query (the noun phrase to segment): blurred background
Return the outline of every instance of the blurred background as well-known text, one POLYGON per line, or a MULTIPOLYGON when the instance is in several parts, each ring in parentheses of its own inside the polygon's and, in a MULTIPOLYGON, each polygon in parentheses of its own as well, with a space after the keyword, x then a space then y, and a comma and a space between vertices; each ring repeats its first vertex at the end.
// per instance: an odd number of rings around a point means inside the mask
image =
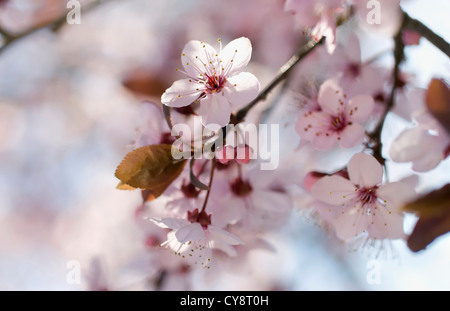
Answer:
MULTIPOLYGON (((225 43, 240 36, 248 36, 254 45, 250 69, 260 80, 262 86, 266 85, 297 47, 301 38, 301 30, 295 29, 293 16, 283 11, 284 0, 209 1, 203 0, 118 0, 100 1, 81 13, 81 23, 70 25, 65 22, 67 0, 10 0, 0 2, 0 27, 9 33, 20 34, 63 16, 63 20, 54 27, 43 27, 11 43, 0 51, 0 290, 80 290, 93 289, 88 280, 92 275, 101 274, 111 289, 152 289, 147 280, 154 271, 147 261, 142 224, 137 224, 135 214, 141 200, 140 193, 116 190, 117 180, 113 173, 136 136, 136 129, 140 123, 140 105, 143 100, 158 99, 164 90, 179 76, 175 70, 179 65, 179 55, 186 42, 195 39, 213 43, 220 37, 225 43), (67 283, 68 263, 74 260, 80 263, 83 276, 81 284, 67 283)), ((373 268, 373 257, 362 249, 350 250, 325 233, 302 210, 294 214, 288 227, 267 237, 278 248, 276 253, 261 251, 252 254, 252 273, 223 273, 212 279, 202 274, 192 281, 194 290, 258 290, 277 289, 300 290, 450 290, 450 235, 441 237, 421 253, 411 253, 402 241, 385 246, 376 260, 381 272, 379 285, 367 281, 368 274, 373 268)), ((449 78, 450 66, 448 58, 422 38, 420 45, 407 48, 408 69, 416 74, 415 85, 425 88, 432 76, 449 78)), ((449 41, 450 29, 448 18, 450 3, 445 0, 411 0, 401 4, 403 9, 449 41)), ((450 181, 450 164, 448 160, 430 172, 422 175, 418 190, 432 189, 450 181)), ((379 37, 363 41, 363 58, 368 58, 392 43, 388 37, 379 37)), ((407 126, 399 121, 396 126, 385 131, 387 143, 407 126)), ((405 164, 391 167, 392 178, 405 175, 411 166, 405 164)), ((411 215, 406 224, 410 228, 416 220, 411 215)), ((80 1, 83 7, 90 1, 80 1)))

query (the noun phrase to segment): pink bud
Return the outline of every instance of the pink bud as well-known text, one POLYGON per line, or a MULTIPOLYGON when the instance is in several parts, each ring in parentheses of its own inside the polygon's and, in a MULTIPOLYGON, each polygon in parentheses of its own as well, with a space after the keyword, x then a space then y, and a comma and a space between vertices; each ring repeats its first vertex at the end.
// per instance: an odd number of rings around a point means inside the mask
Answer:
POLYGON ((238 162, 240 164, 248 164, 250 161, 253 154, 253 150, 247 145, 243 145, 236 147, 235 152, 236 150, 236 162, 238 162))

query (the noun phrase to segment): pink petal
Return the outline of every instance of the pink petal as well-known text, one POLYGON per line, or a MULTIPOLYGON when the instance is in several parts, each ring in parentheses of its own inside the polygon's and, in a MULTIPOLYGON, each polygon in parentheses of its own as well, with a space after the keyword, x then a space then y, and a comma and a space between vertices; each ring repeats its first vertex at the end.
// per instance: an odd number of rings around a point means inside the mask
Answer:
POLYGON ((172 107, 180 107, 187 106, 191 104, 198 99, 204 87, 200 84, 191 79, 182 79, 176 81, 162 94, 161 98, 161 102, 166 105, 172 107))
POLYGON ((200 41, 194 40, 190 40, 186 45, 183 50, 182 54, 181 59, 182 64, 186 73, 193 78, 199 78, 210 70, 214 67, 218 66, 217 63, 216 50, 210 45, 206 43, 200 41))
POLYGON ((227 79, 227 82, 223 90, 224 94, 230 102, 235 108, 239 108, 247 104, 255 98, 256 98, 259 92, 260 86, 258 79, 252 74, 247 72, 242 72, 227 79))
POLYGON ((219 58, 222 62, 221 65, 224 71, 227 76, 231 76, 242 71, 247 65, 250 60, 252 52, 252 47, 249 38, 242 37, 232 41, 226 45, 224 49, 219 53, 219 58))
POLYGON ((346 203, 353 199, 356 196, 355 185, 347 179, 340 176, 327 176, 322 178, 315 182, 311 189, 311 194, 318 200, 325 203, 333 205, 341 205, 346 203))
POLYGON ((216 159, 222 164, 226 164, 230 161, 234 159, 235 151, 235 149, 231 146, 226 146, 224 147, 218 147, 215 152, 216 159))
POLYGON ((374 100, 371 96, 363 95, 359 95, 352 98, 349 102, 346 108, 346 115, 350 121, 361 123, 364 122, 369 118, 373 111, 375 105, 374 100))
POLYGON ((364 232, 367 228, 367 221, 368 223, 367 215, 362 214, 362 212, 358 211, 358 207, 350 206, 341 211, 335 218, 332 223, 335 229, 336 234, 339 238, 343 240, 347 240, 356 236, 364 232))
POLYGON ((247 145, 242 145, 237 147, 236 148, 236 162, 238 162, 240 164, 248 164, 250 161, 252 157, 253 153, 253 149, 247 145))
POLYGON ((218 93, 214 94, 209 94, 206 98, 202 99, 200 105, 199 114, 202 118, 202 122, 205 126, 214 130, 218 127, 222 127, 228 124, 230 119, 231 109, 230 104, 226 98, 222 93, 218 93))
POLYGON ((199 223, 189 223, 191 224, 182 227, 175 232, 175 236, 177 240, 181 243, 184 243, 190 241, 201 240, 205 239, 205 232, 202 227, 199 223))
POLYGON ((361 144, 363 142, 365 134, 364 128, 360 125, 356 123, 352 123, 351 125, 347 125, 343 131, 339 134, 340 139, 339 142, 340 146, 344 148, 351 148, 361 144))
POLYGON ((382 182, 383 173, 383 169, 380 163, 373 157, 369 155, 362 153, 358 153, 353 156, 349 162, 347 167, 350 179, 352 183, 361 187, 370 188, 382 182))
POLYGON ((365 216, 368 218, 367 231, 370 238, 377 239, 397 239, 405 237, 403 226, 403 215, 399 212, 395 211, 391 211, 378 202, 376 202, 377 208, 378 209, 374 209, 372 214, 365 216))
POLYGON ((405 183, 401 182, 394 182, 383 185, 377 189, 376 193, 378 197, 386 202, 386 207, 391 211, 395 211, 401 206, 406 203, 414 200, 416 194, 413 188, 405 183))
POLYGON ((319 104, 326 113, 332 116, 338 116, 344 109, 344 92, 335 81, 330 79, 325 81, 320 87, 318 96, 318 100, 319 104))

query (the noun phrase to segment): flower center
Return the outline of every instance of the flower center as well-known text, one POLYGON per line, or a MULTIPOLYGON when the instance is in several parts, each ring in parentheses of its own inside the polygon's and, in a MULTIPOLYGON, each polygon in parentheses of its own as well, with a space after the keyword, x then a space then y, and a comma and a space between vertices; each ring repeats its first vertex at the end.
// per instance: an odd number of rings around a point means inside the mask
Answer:
POLYGON ((189 210, 187 213, 187 219, 192 223, 198 222, 196 223, 198 223, 206 230, 211 223, 211 214, 208 215, 204 210, 200 212, 199 211, 197 208, 191 212, 189 210))
POLYGON ((249 182, 243 180, 239 177, 235 179, 235 180, 230 186, 233 193, 237 196, 245 196, 252 192, 252 188, 249 182))
POLYGON ((174 143, 176 137, 172 136, 171 132, 165 132, 161 134, 160 140, 160 144, 168 144, 170 145, 174 143))
POLYGON ((371 205, 376 202, 377 198, 376 191, 377 187, 372 187, 374 188, 363 188, 359 190, 358 195, 360 200, 362 204, 362 206, 367 205, 365 204, 371 205))
POLYGON ((224 86, 226 81, 226 77, 222 76, 218 76, 214 74, 213 76, 207 75, 206 76, 206 91, 209 93, 220 92, 224 86))
POLYGON ((331 129, 334 131, 339 132, 343 130, 347 125, 347 123, 344 115, 343 115, 336 117, 332 116, 331 125, 331 129))

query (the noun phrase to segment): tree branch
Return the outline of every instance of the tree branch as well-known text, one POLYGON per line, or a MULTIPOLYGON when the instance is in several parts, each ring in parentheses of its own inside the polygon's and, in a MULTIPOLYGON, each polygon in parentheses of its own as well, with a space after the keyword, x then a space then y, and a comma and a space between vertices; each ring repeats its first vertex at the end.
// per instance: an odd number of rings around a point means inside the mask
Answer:
MULTIPOLYGON (((66 22, 67 14, 62 14, 62 15, 53 20, 40 24, 36 25, 33 27, 27 30, 17 34, 13 34, 0 27, 0 33, 4 39, 3 45, 0 48, 0 53, 2 52, 14 42, 22 39, 34 33, 39 30, 46 28, 50 28, 55 31, 59 29, 66 22)), ((81 8, 81 12, 86 12, 96 7, 101 4, 105 3, 112 0, 93 0, 81 8)))
POLYGON ((325 37, 321 37, 323 38, 317 42, 312 40, 307 43, 297 50, 297 51, 287 62, 287 63, 280 68, 280 71, 277 76, 273 79, 269 85, 265 87, 257 97, 246 106, 238 111, 233 121, 234 124, 241 123, 239 122, 243 121, 247 114, 259 101, 264 100, 267 96, 279 83, 285 79, 298 62, 304 58, 318 46, 322 44, 325 40, 325 37))
POLYGON ((420 34, 450 58, 450 44, 448 43, 441 37, 421 22, 415 19, 410 17, 407 13, 404 13, 404 24, 403 28, 406 29, 415 31, 420 34))

